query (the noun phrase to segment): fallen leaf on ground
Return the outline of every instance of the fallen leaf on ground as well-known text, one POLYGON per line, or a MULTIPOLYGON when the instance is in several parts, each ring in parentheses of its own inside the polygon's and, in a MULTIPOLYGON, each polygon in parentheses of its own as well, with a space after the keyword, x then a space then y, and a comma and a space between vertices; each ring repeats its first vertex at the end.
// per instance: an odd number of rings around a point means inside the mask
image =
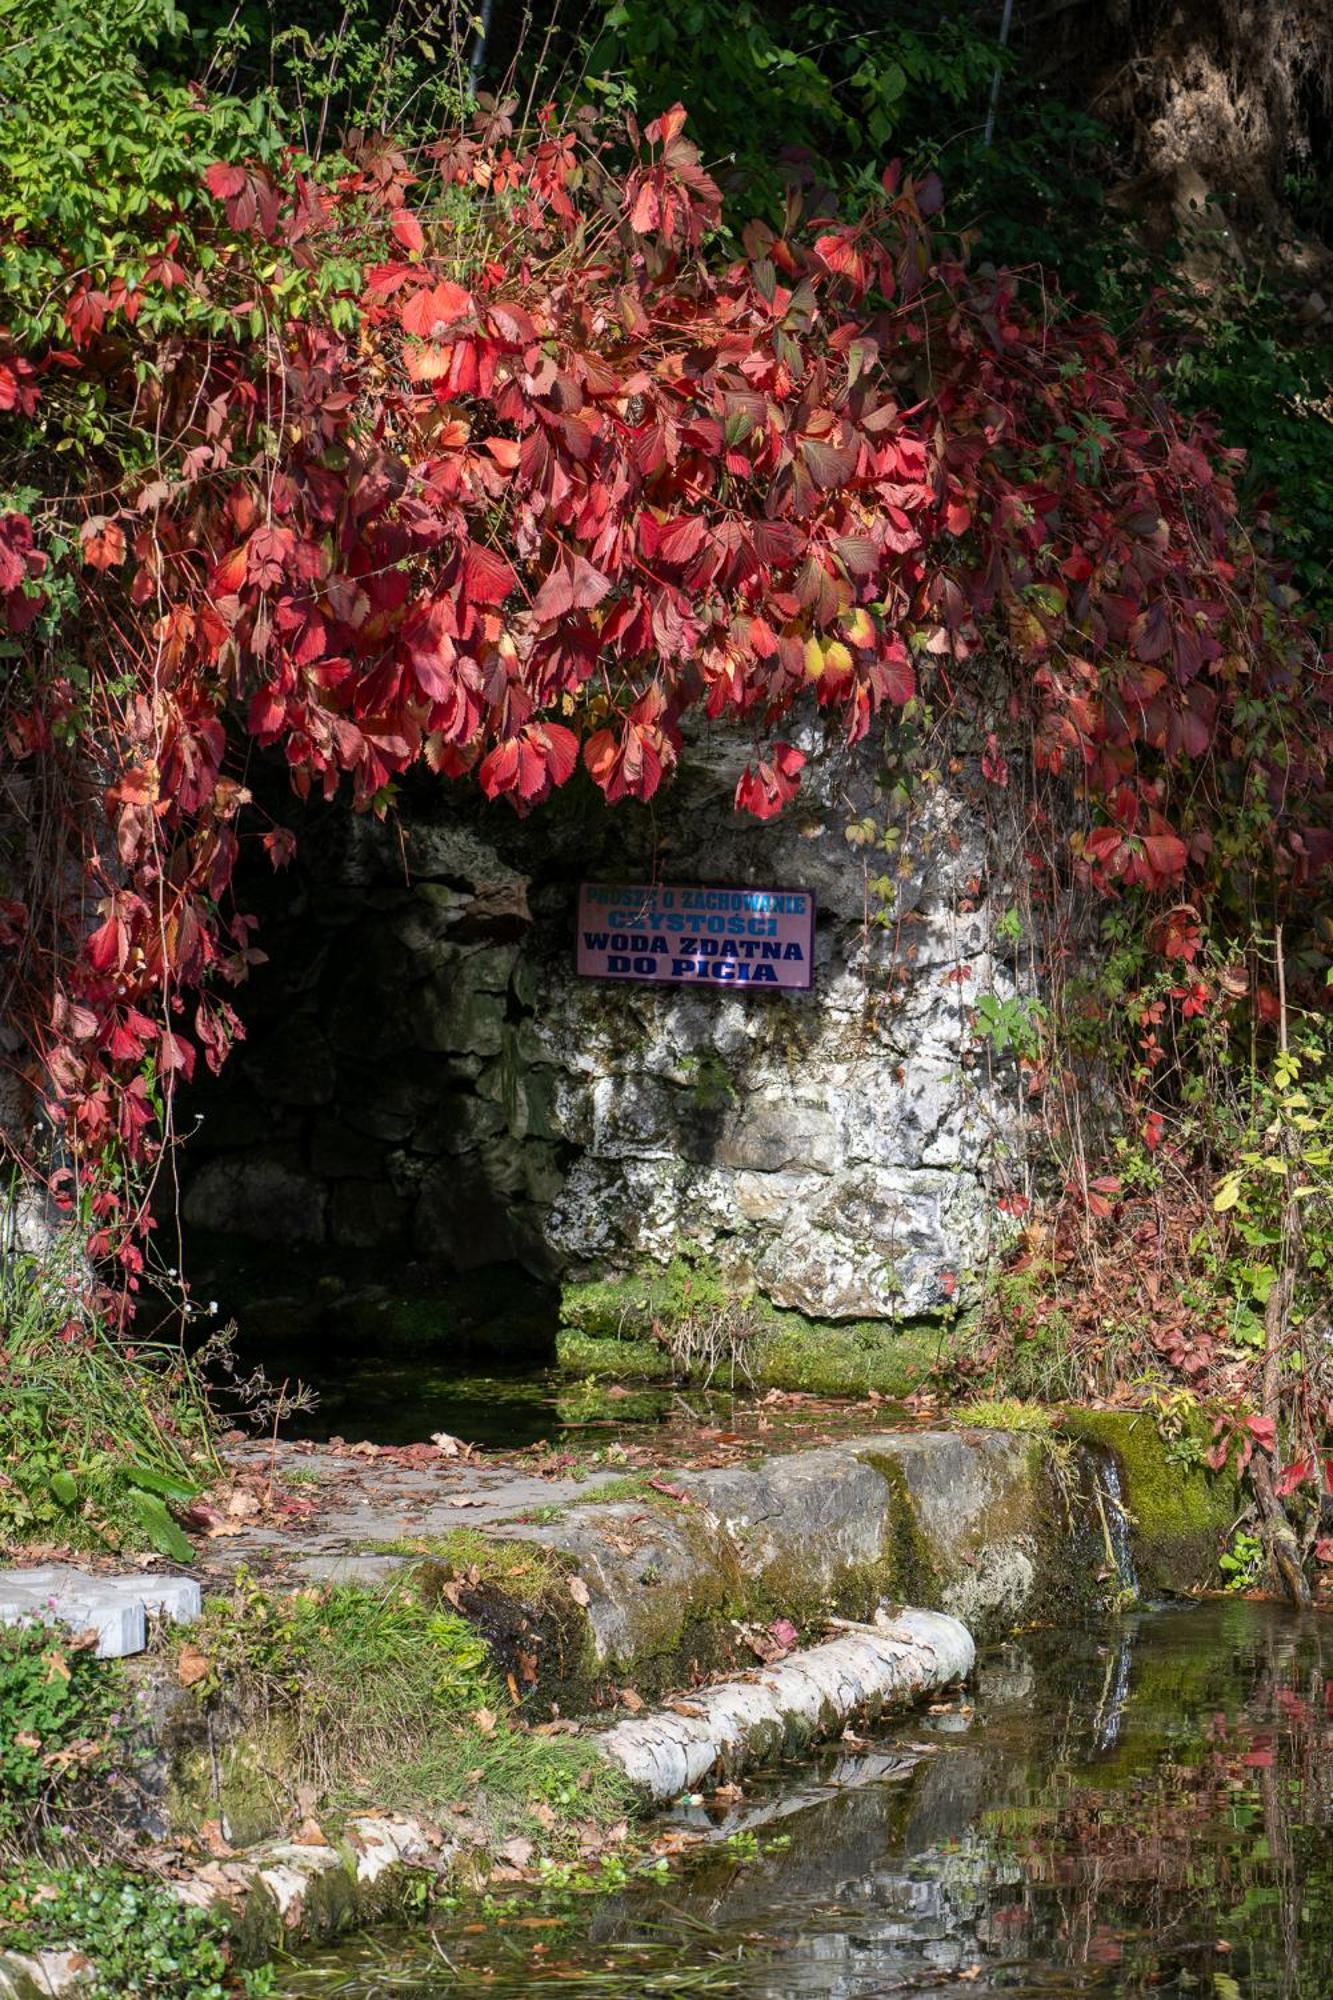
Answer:
POLYGON ((452 1508, 471 1508, 484 1506, 486 1502, 484 1498, 479 1496, 455 1495, 447 1498, 446 1504, 452 1508))
POLYGON ((644 1699, 633 1688, 625 1687, 618 1691, 620 1704, 632 1713, 638 1713, 642 1711, 645 1705, 644 1699))
POLYGON ((590 1603, 590 1592, 587 1584, 580 1576, 573 1576, 568 1579, 568 1586, 569 1594, 576 1603, 585 1609, 590 1603))
POLYGON ((317 1821, 309 1817, 304 1820, 293 1838, 294 1844, 300 1846, 327 1847, 329 1843, 317 1821))
POLYGON ((180 1648, 177 1661, 177 1678, 183 1687, 193 1686, 206 1679, 211 1670, 211 1662, 198 1646, 187 1640, 180 1648))
POLYGON ((488 1735, 494 1732, 496 1725, 496 1718, 493 1712, 486 1707, 482 1707, 473 1713, 472 1719, 482 1734, 488 1735))

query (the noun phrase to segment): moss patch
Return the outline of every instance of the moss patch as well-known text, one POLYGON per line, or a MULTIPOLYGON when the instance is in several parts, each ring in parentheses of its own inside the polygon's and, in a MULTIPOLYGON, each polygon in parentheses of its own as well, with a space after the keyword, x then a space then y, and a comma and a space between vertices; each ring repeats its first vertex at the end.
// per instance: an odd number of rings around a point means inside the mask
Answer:
POLYGON ((1180 1441, 1173 1451, 1161 1435, 1150 1413, 1065 1407, 1059 1416, 1065 1434, 1086 1444, 1113 1451, 1120 1468, 1124 1502, 1130 1517, 1135 1560, 1144 1593, 1185 1593, 1217 1585, 1218 1557, 1243 1503, 1232 1473, 1212 1474, 1196 1461, 1207 1435, 1202 1420, 1194 1419, 1191 1436, 1180 1441))
POLYGON ((569 1374, 663 1381, 673 1378, 674 1367, 669 1348, 676 1329, 700 1315, 742 1312, 744 1325, 743 1370, 756 1385, 828 1395, 903 1397, 916 1390, 938 1361, 947 1333, 939 1322, 821 1321, 775 1307, 756 1292, 735 1286, 710 1260, 678 1257, 665 1266, 563 1287, 557 1352, 560 1366, 569 1374))
POLYGON ((836 1323, 812 1321, 796 1313, 771 1311, 771 1319, 757 1342, 751 1364, 758 1385, 828 1395, 863 1396, 872 1391, 892 1401, 917 1391, 937 1361, 943 1336, 938 1325, 883 1322, 836 1323))
POLYGON ((650 1383, 662 1383, 672 1379, 672 1365, 665 1350, 651 1341, 625 1338, 591 1336, 575 1329, 564 1328, 557 1337, 557 1364, 566 1374, 592 1381, 600 1379, 630 1379, 650 1383))

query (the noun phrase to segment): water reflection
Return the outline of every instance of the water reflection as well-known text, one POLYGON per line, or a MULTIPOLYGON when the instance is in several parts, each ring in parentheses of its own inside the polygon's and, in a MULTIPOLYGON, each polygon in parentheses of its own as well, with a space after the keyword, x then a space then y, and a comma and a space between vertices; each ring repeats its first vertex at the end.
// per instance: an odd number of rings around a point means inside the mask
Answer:
POLYGON ((918 1716, 868 1750, 847 1750, 752 1785, 744 1802, 707 1817, 718 1838, 665 1880, 559 1906, 530 1894, 440 1926, 434 1939, 365 1940, 306 1965, 278 1987, 288 1997, 476 1993, 652 1996, 697 1993, 780 2000, 793 1996, 1048 1996, 1181 1994, 1205 2000, 1327 2000, 1333 1977, 1333 1626, 1241 1603, 1141 1614, 1102 1632, 1040 1636, 983 1663, 972 1716, 918 1716))

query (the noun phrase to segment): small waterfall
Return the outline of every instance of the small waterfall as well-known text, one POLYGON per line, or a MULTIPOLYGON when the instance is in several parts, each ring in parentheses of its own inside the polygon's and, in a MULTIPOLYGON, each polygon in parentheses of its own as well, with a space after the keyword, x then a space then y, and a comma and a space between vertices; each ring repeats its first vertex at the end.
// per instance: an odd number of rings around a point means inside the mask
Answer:
POLYGON ((1095 1452, 1092 1469, 1093 1491, 1106 1552, 1108 1571, 1113 1572, 1116 1582, 1115 1603, 1117 1609, 1138 1601, 1139 1589, 1134 1560, 1129 1516, 1124 1505, 1118 1460, 1110 1449, 1095 1452))

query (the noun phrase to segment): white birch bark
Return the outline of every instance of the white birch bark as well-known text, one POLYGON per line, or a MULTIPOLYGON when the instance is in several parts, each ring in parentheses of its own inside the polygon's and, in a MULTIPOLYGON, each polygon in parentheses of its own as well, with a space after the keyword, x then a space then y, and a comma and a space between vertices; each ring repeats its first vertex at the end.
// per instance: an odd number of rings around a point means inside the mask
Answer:
POLYGON ((673 1709, 661 1709, 622 1721, 595 1739, 600 1753, 620 1768, 647 1799, 661 1804, 751 1764, 797 1750, 818 1737, 838 1733, 849 1721, 877 1716, 965 1679, 974 1665, 975 1647, 966 1626, 948 1615, 910 1607, 773 1665, 700 1691, 673 1709))

